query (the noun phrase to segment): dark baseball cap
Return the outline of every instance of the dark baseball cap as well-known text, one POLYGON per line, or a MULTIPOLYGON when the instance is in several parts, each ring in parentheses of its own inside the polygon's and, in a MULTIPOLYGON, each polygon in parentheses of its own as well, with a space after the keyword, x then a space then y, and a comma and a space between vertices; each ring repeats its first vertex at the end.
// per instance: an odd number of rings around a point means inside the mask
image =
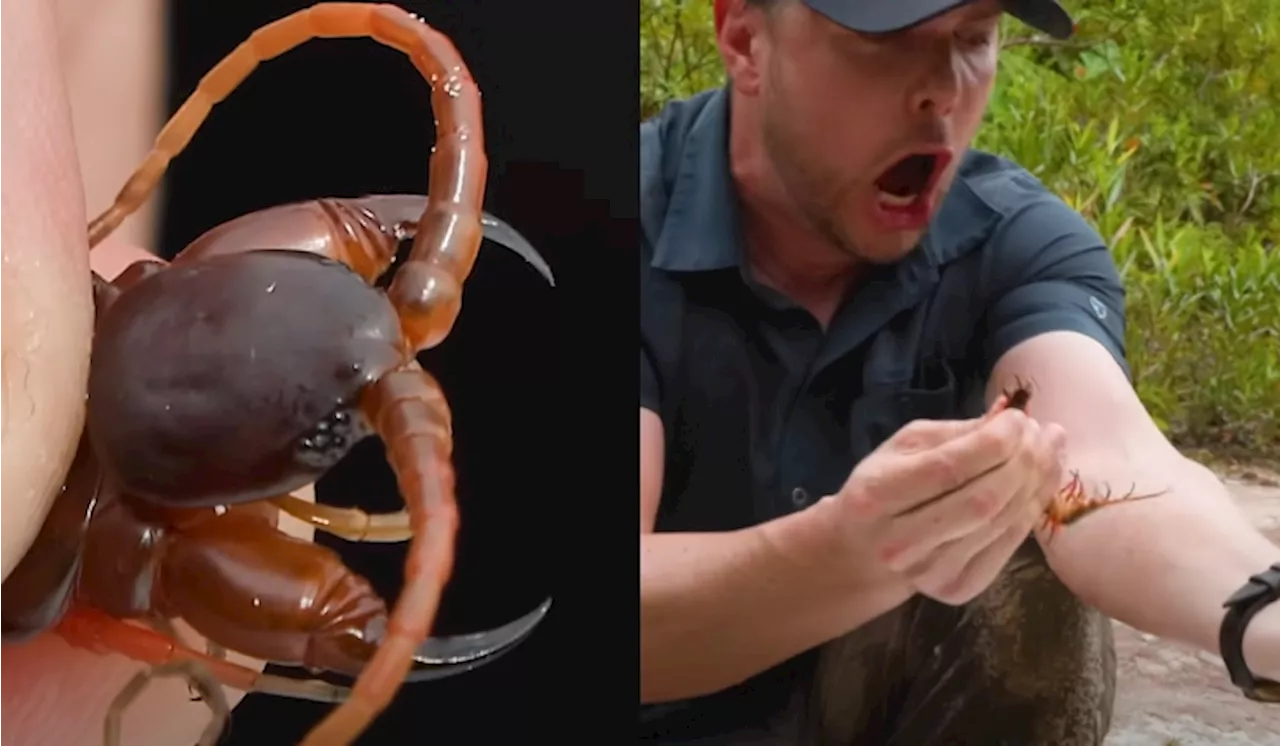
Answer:
MULTIPOLYGON (((973 1, 969 0, 802 0, 806 5, 834 22, 851 30, 866 33, 888 33, 909 28, 973 1)), ((1028 25, 1057 39, 1066 39, 1072 35, 1074 23, 1065 9, 1054 0, 1001 0, 1000 4, 1005 11, 1028 25)))

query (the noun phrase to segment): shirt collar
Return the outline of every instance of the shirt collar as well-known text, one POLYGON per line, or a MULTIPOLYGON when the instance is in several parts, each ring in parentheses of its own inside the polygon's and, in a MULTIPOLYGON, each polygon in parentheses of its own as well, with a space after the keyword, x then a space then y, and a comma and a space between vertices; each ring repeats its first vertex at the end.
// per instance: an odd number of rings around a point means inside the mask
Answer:
POLYGON ((654 248, 653 266, 667 271, 688 272, 722 270, 741 266, 743 245, 737 196, 733 186, 728 159, 729 96, 726 87, 713 92, 691 127, 683 143, 679 168, 668 202, 666 216, 654 248))

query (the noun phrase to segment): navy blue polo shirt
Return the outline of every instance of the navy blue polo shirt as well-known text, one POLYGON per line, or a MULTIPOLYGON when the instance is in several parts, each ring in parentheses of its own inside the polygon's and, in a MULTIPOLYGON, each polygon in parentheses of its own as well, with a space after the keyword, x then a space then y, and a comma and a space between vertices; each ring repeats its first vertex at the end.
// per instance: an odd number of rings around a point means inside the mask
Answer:
MULTIPOLYGON (((841 486, 857 462, 900 427, 918 418, 945 419, 981 414, 986 380, 999 357, 1018 343, 1045 332, 1069 329, 1102 343, 1125 370, 1123 289, 1111 254, 1094 228, 1023 168, 987 153, 971 150, 962 161, 957 178, 920 244, 898 264, 878 268, 850 295, 825 332, 812 315, 778 293, 754 281, 745 261, 736 194, 728 163, 728 91, 720 88, 671 105, 641 126, 641 298, 640 405, 659 414, 666 430, 666 463, 656 531, 726 531, 751 526, 800 510, 841 486)), ((641 739, 671 742, 772 730, 811 676, 812 651, 725 691, 693 700, 641 707, 641 739)))

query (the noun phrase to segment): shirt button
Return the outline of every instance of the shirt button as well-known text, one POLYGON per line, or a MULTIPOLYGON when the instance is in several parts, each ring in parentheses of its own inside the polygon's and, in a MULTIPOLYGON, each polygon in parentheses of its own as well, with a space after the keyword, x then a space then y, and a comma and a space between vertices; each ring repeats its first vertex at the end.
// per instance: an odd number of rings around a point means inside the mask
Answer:
POLYGON ((791 493, 791 500, 796 507, 806 507, 811 501, 809 493, 804 489, 800 487, 796 487, 791 493))

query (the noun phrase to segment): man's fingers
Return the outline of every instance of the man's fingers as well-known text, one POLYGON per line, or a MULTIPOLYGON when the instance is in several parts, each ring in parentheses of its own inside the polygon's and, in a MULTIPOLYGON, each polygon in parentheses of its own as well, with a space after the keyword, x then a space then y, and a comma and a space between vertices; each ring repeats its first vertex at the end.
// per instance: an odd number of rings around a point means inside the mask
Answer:
POLYGON ((843 493, 855 514, 868 518, 901 514, 959 488, 1004 463, 1015 453, 1024 431, 1031 424, 1026 415, 1016 410, 1007 410, 990 417, 975 421, 977 425, 968 432, 934 447, 915 453, 899 454, 892 450, 873 454, 854 473, 843 493))
MULTIPOLYGON (((893 570, 901 572, 922 562, 938 548, 972 534, 983 534, 992 524, 1002 529, 1010 525, 1007 514, 1015 501, 1023 501, 1039 480, 1014 464, 1006 464, 996 468, 937 500, 899 516, 890 523, 878 552, 880 560, 893 570)), ((1039 429, 1033 426, 1023 430, 1021 447, 1023 452, 1034 451, 1040 436, 1039 429)))
POLYGON ((950 586, 942 591, 940 601, 954 605, 966 603, 990 587, 1007 565, 1020 546, 1026 541, 1030 533, 1029 529, 1023 530, 1020 526, 1008 529, 994 542, 977 554, 966 566, 950 586))
POLYGON ((991 412, 980 417, 962 420, 933 420, 923 419, 913 420, 898 430, 885 444, 886 450, 891 450, 896 453, 909 453, 927 450, 975 431, 994 416, 991 412))
MULTIPOLYGON (((1028 514, 1027 505, 1039 481, 1011 468, 997 470, 1008 474, 1001 489, 1006 496, 986 519, 975 524, 972 530, 925 552, 914 551, 908 563, 900 556, 893 564, 918 581, 920 586, 942 589, 959 577, 962 568, 1007 530, 1025 524, 1028 514)), ((930 508, 942 508, 941 504, 930 508)))
MULTIPOLYGON (((944 603, 957 604, 967 602, 991 584, 1020 544, 1028 538, 1056 490, 1061 467, 1059 458, 1065 440, 1060 428, 1036 426, 1027 430, 1016 458, 993 473, 1016 475, 1017 484, 1010 488, 1011 497, 991 520, 960 537, 938 547, 931 553, 907 565, 901 558, 897 564, 905 565, 907 573, 921 592, 944 603)), ((944 509, 946 500, 919 513, 944 509)))
POLYGON ((990 586, 1015 552, 1031 533, 1026 521, 1025 501, 1012 501, 1004 513, 980 534, 973 534, 941 549, 927 567, 920 570, 913 581, 921 593, 940 602, 952 605, 966 604, 990 586))

